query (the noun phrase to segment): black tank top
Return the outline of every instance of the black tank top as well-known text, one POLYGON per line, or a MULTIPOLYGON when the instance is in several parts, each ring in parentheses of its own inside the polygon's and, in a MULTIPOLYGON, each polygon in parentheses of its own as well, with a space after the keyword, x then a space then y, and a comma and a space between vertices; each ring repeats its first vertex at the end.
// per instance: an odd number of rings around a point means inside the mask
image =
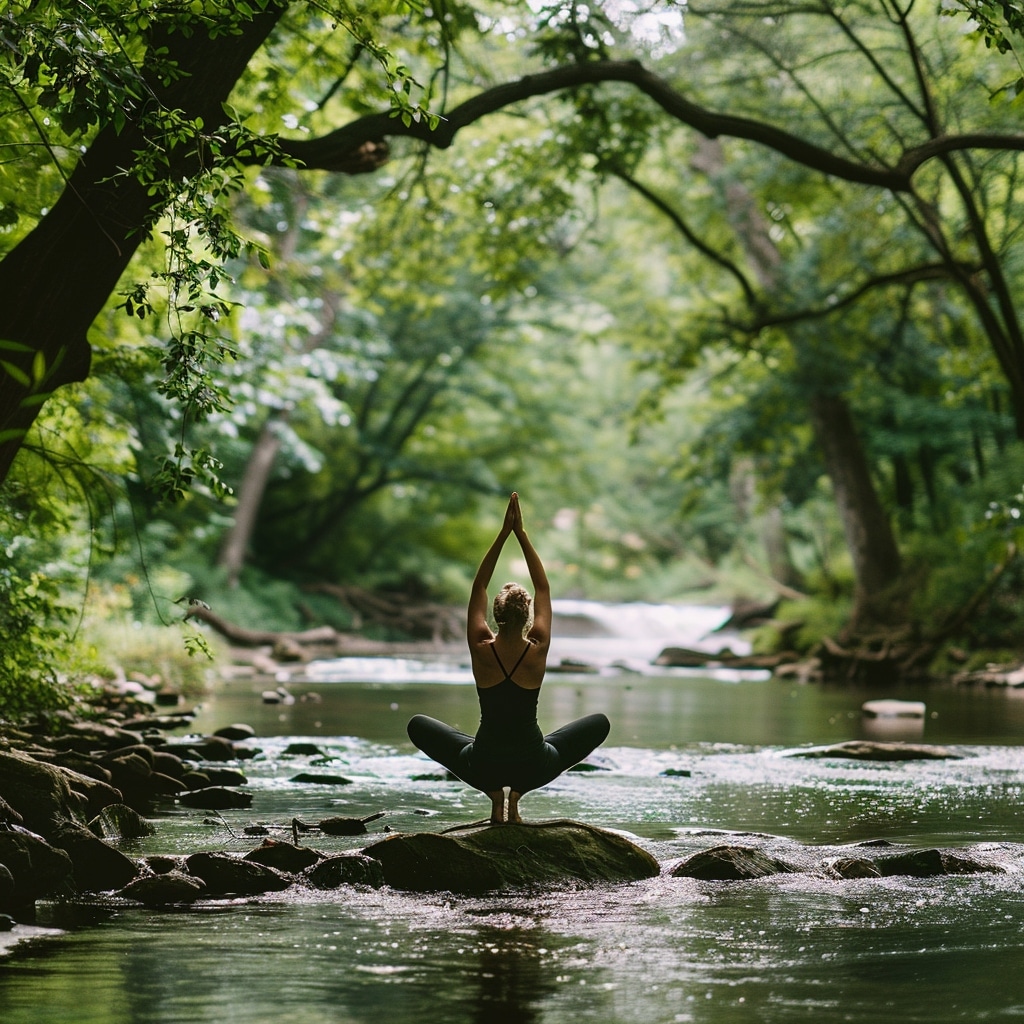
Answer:
POLYGON ((544 742, 537 720, 537 710, 540 688, 526 689, 515 683, 512 676, 532 646, 529 642, 510 672, 506 670, 494 645, 492 650, 505 677, 497 685, 477 689, 481 712, 480 725, 476 735, 475 748, 479 753, 488 753, 505 756, 527 754, 544 742))

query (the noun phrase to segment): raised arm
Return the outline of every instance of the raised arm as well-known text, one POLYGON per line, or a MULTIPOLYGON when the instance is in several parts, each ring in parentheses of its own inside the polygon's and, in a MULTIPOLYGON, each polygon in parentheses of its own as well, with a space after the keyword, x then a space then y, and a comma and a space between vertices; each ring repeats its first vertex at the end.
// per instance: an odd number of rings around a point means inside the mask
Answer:
POLYGON ((518 497, 513 493, 506 510, 505 516, 501 529, 482 559, 472 584, 467 613, 467 642, 472 647, 490 641, 494 635, 487 621, 488 604, 487 589, 505 542, 513 531, 514 509, 518 507, 518 497))
POLYGON ((534 591, 533 622, 527 637, 540 647, 548 647, 551 636, 552 610, 550 588, 545 569, 540 557, 527 536, 518 499, 518 495, 514 493, 512 497, 512 529, 519 543, 527 565, 534 591))

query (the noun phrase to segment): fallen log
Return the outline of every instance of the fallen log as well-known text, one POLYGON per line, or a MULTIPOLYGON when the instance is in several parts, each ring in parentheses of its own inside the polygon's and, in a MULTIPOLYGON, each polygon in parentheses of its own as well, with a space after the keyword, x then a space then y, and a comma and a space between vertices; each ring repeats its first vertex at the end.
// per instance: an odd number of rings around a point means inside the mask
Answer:
POLYGON ((432 602, 417 601, 404 594, 370 591, 360 587, 323 582, 305 585, 305 592, 323 594, 334 598, 354 616, 357 629, 366 623, 389 627, 418 639, 430 639, 436 642, 458 639, 464 635, 464 615, 461 609, 432 602))
POLYGON ((331 626, 320 626, 301 631, 278 631, 249 629, 230 622, 206 607, 190 605, 186 617, 205 622, 226 639, 239 647, 253 647, 278 644, 321 645, 338 645, 341 635, 331 626))
POLYGON ((682 647, 666 647, 654 660, 655 665, 670 667, 701 668, 765 669, 774 670, 785 664, 797 661, 799 657, 795 652, 787 651, 765 654, 738 655, 728 649, 716 652, 710 652, 682 647))

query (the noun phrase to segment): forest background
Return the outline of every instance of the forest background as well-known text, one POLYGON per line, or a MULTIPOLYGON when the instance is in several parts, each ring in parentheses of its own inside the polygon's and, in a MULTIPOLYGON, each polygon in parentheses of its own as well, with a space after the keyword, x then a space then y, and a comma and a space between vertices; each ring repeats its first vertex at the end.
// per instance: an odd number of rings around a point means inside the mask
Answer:
POLYGON ((931 671, 1022 656, 1019 537, 1024 471, 1024 263, 1019 4, 922 0, 472 3, 161 0, 9 3, 0 10, 0 633, 0 713, 10 718, 66 698, 77 682, 125 667, 201 680, 215 639, 185 612, 208 605, 224 620, 278 630, 361 625, 345 592, 372 592, 459 605, 512 489, 518 489, 557 595, 619 600, 780 603, 758 644, 809 652, 822 640, 931 671))

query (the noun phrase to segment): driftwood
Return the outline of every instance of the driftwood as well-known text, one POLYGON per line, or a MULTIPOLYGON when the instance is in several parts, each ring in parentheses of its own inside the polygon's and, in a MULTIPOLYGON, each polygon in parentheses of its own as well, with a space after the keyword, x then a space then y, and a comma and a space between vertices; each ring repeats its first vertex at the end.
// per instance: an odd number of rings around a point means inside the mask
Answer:
POLYGON ((246 647, 287 644, 310 645, 337 645, 341 635, 331 626, 321 626, 298 632, 249 629, 230 622, 217 614, 206 606, 189 605, 187 617, 205 622, 226 639, 237 646, 246 647))
MULTIPOLYGON (((271 672, 280 662, 303 662, 314 656, 321 657, 357 651, 364 654, 386 653, 390 646, 386 641, 369 640, 354 633, 343 633, 328 625, 321 625, 298 631, 281 631, 249 628, 227 620, 201 601, 189 601, 184 618, 205 622, 233 645, 240 648, 272 647, 271 660, 258 653, 252 656, 265 662, 261 670, 271 672)), ((464 635, 464 620, 458 609, 433 603, 415 604, 407 597, 380 594, 354 587, 344 587, 326 583, 309 586, 306 590, 333 595, 353 613, 356 629, 369 624, 384 627, 406 635, 412 640, 428 641, 432 647, 464 635)))
POLYGON ((724 667, 742 669, 766 669, 773 670, 784 664, 795 662, 799 657, 796 653, 787 651, 765 654, 738 655, 727 649, 717 652, 710 652, 681 647, 669 647, 662 650, 653 663, 657 665, 670 667, 707 668, 724 667))

